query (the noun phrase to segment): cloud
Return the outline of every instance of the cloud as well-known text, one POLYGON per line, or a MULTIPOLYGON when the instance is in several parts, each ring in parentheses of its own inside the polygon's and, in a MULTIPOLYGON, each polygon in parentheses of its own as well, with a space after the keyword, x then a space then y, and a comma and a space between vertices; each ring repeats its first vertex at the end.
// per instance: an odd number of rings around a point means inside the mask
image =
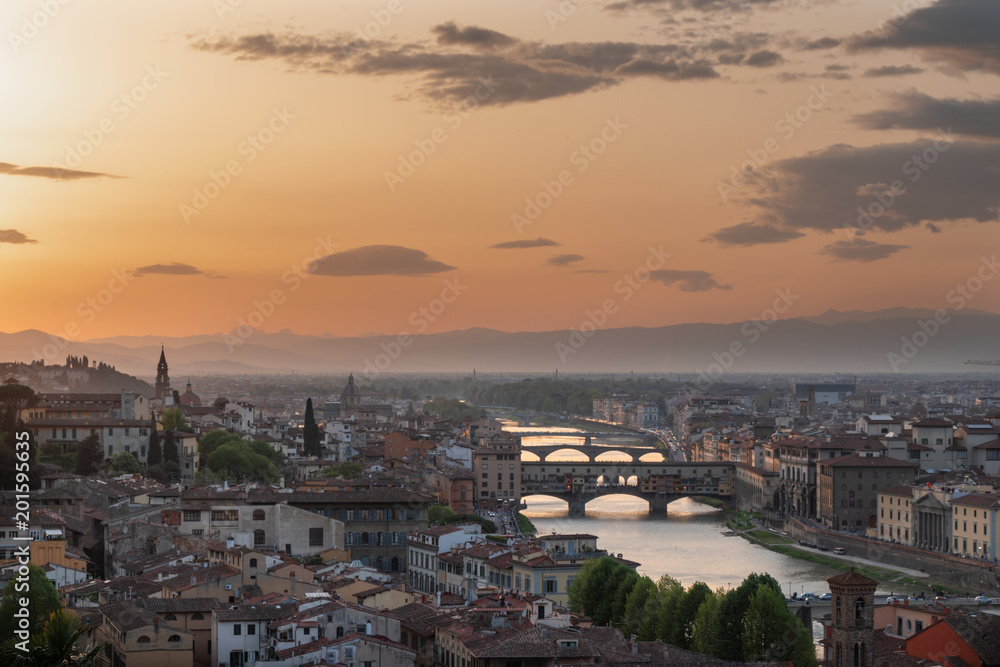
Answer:
POLYGON ((540 237, 535 239, 518 240, 499 243, 488 247, 492 249, 522 249, 540 247, 560 246, 561 244, 550 239, 540 237))
POLYGON ((727 284, 719 284, 710 272, 698 270, 683 270, 665 269, 651 272, 651 278, 668 286, 676 284, 680 290, 686 292, 700 292, 714 289, 729 290, 733 287, 727 284))
POLYGON ((934 234, 938 234, 942 233, 942 229, 933 223, 926 223, 926 227, 930 232, 934 234))
MULTIPOLYGON (((629 42, 581 42, 553 44, 522 40, 479 26, 460 27, 450 22, 433 27, 436 42, 404 42, 376 39, 364 40, 346 32, 314 36, 289 32, 278 34, 270 32, 242 35, 203 36, 190 38, 192 50, 233 57, 237 61, 278 60, 291 71, 330 75, 395 76, 417 77, 417 94, 436 103, 463 103, 475 94, 474 105, 503 105, 536 101, 572 95, 616 85, 630 77, 651 76, 666 80, 712 79, 720 76, 707 59, 682 57, 682 48, 675 44, 649 44, 629 42)), ((726 40, 708 49, 725 48, 726 40)))
POLYGON ((101 177, 116 178, 120 177, 105 173, 81 171, 56 167, 24 167, 8 163, 0 162, 0 174, 19 176, 30 176, 39 177, 57 180, 74 180, 88 178, 97 178, 101 177))
POLYGON ((1000 143, 974 142, 941 136, 902 143, 880 144, 861 148, 848 145, 836 145, 801 156, 778 161, 757 172, 755 179, 733 196, 760 210, 754 222, 782 229, 798 231, 810 229, 824 231, 853 228, 894 231, 917 226, 924 222, 943 222, 965 220, 994 222, 1000 213, 1000 143), (888 185, 896 184, 903 190, 898 194, 891 194, 888 185))
POLYGON ((714 12, 734 12, 749 11, 755 7, 766 7, 780 4, 780 0, 622 0, 604 5, 604 10, 619 13, 624 13, 630 10, 650 10, 661 13, 670 14, 680 11, 691 10, 709 13, 714 12))
POLYGON ((547 265, 560 267, 584 260, 584 256, 577 254, 560 254, 562 255, 551 256, 546 262, 547 265))
POLYGON ((646 58, 638 58, 622 65, 615 70, 615 74, 630 76, 651 76, 667 80, 702 79, 717 78, 719 75, 712 65, 703 60, 690 63, 684 63, 671 59, 663 61, 656 61, 646 58))
POLYGON ((862 127, 874 130, 901 129, 926 130, 945 128, 960 135, 993 139, 1000 139, 1000 98, 981 100, 939 99, 912 90, 890 95, 892 104, 887 108, 855 116, 853 120, 862 127))
POLYGON ((34 244, 38 241, 28 237, 20 231, 13 229, 0 229, 0 243, 15 244, 34 244))
POLYGON ((867 263, 887 258, 899 251, 910 247, 905 245, 883 244, 860 238, 856 238, 850 241, 838 241, 824 247, 820 252, 842 261, 855 261, 867 263))
POLYGON ((841 44, 841 40, 830 37, 825 37, 807 42, 801 46, 802 50, 823 50, 835 48, 841 44))
POLYGON ((425 252, 418 250, 395 245, 369 245, 328 255, 315 261, 309 269, 310 273, 327 276, 362 276, 385 275, 419 276, 449 271, 457 268, 438 261, 430 259, 425 252))
POLYGON ((869 69, 865 71, 864 76, 870 78, 901 76, 922 73, 926 70, 912 65, 907 64, 902 66, 892 65, 888 65, 869 69))
POLYGON ((756 52, 752 54, 745 60, 745 64, 750 66, 762 68, 775 66, 784 61, 783 56, 777 52, 765 49, 756 52))
POLYGON ((450 46, 455 45, 470 46, 481 49, 495 49, 506 48, 515 44, 517 40, 500 32, 475 26, 460 28, 453 22, 447 22, 442 24, 432 27, 431 32, 437 35, 437 44, 450 46))
POLYGON ((919 8, 905 16, 888 19, 877 29, 854 37, 847 42, 848 48, 853 51, 896 49, 914 50, 927 60, 942 63, 946 69, 954 72, 983 71, 1000 75, 1000 45, 997 40, 1000 33, 1000 14, 995 0, 939 0, 932 5, 919 8))
POLYGON ((161 275, 187 276, 188 275, 202 275, 211 278, 226 278, 213 271, 205 271, 188 264, 174 262, 169 264, 156 264, 140 267, 134 270, 135 275, 139 277, 156 274, 161 275))
POLYGON ((724 246, 750 246, 762 244, 769 244, 786 242, 804 236, 803 233, 792 230, 780 229, 768 224, 758 224, 751 222, 747 222, 720 229, 710 234, 702 241, 714 241, 724 246))

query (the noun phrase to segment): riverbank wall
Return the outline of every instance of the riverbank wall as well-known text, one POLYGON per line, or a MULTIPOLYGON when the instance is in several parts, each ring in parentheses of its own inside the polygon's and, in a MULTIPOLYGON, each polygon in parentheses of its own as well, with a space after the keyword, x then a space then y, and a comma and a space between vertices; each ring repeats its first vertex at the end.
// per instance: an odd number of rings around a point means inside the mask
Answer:
POLYGON ((991 597, 1000 596, 1000 575, 997 567, 948 554, 931 552, 903 545, 897 545, 857 536, 831 532, 795 519, 786 519, 783 529, 795 540, 806 541, 829 549, 842 548, 850 555, 882 563, 888 568, 897 566, 926 572, 931 578, 947 582, 956 588, 975 595, 984 594, 991 597))

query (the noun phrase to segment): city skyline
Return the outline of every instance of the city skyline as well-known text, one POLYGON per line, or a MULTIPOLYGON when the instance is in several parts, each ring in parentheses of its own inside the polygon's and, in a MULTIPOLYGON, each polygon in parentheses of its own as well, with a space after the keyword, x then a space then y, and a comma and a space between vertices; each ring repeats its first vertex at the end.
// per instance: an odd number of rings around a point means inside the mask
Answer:
POLYGON ((739 321, 761 316, 783 292, 797 295, 785 317, 898 307, 998 312, 993 248, 1000 195, 1000 60, 995 49, 1000 13, 986 0, 879 2, 664 1, 462 4, 380 0, 336 7, 305 1, 272 6, 253 1, 219 0, 190 6, 16 2, 4 25, 2 88, 17 102, 1 110, 0 196, 6 205, 0 227, 5 332, 36 329, 81 340, 127 335, 187 336, 232 331, 254 314, 261 331, 348 336, 464 330, 555 331, 571 329, 601 309, 606 328, 739 321), (960 305, 948 297, 977 279, 978 287, 960 305))

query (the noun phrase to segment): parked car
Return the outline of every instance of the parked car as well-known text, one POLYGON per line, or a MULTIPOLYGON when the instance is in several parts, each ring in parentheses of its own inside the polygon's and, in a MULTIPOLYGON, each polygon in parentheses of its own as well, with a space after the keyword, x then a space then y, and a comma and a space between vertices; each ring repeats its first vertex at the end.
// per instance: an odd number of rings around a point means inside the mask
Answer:
POLYGON ((840 555, 844 555, 846 552, 844 548, 839 547, 834 549, 834 554, 840 555))
POLYGON ((833 599, 831 593, 823 593, 825 594, 821 594, 818 598, 820 600, 829 600, 833 599))
POLYGON ((976 602, 981 605, 988 605, 992 603, 992 599, 984 595, 980 595, 975 598, 976 602))
POLYGON ((902 602, 906 599, 905 596, 891 595, 886 598, 886 603, 889 604, 898 603, 902 602))
POLYGON ((828 552, 829 550, 829 548, 825 546, 819 546, 818 549, 822 552, 828 552))
POLYGON ((819 599, 817 595, 814 593, 810 592, 806 592, 801 595, 801 599, 808 600, 814 600, 819 599))

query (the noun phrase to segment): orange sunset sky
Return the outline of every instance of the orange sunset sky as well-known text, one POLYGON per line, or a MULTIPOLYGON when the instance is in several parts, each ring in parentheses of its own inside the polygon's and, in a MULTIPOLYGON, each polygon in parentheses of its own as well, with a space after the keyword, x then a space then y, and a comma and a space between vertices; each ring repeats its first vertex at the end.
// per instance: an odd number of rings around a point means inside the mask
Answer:
MULTIPOLYGON (((452 281, 464 287, 428 331, 486 327, 511 331, 566 329, 610 297, 620 305, 607 326, 655 326, 688 322, 732 322, 757 316, 786 288, 800 296, 789 316, 900 306, 935 308, 996 249, 1000 177, 1000 5, 994 0, 583 0, 377 1, 150 0, 12 0, 5 3, 0 33, 0 331, 39 329, 60 335, 74 321, 82 339, 128 334, 184 335, 227 331, 277 291, 282 299, 260 329, 343 335, 398 331, 452 281), (626 302, 615 285, 644 265, 654 270, 626 302), (756 155, 753 181, 734 184, 732 171, 756 155), (854 231, 859 208, 880 202, 889 204, 854 231), (527 199, 549 204, 531 221, 526 216, 527 199), (543 184, 560 181, 561 191, 549 203, 543 184), (97 314, 84 319, 87 299, 102 299, 97 314), (670 255, 649 266, 650 246, 670 255), (399 169, 412 155, 419 166, 399 169)), ((998 291, 990 285, 971 307, 998 310, 998 291)))

